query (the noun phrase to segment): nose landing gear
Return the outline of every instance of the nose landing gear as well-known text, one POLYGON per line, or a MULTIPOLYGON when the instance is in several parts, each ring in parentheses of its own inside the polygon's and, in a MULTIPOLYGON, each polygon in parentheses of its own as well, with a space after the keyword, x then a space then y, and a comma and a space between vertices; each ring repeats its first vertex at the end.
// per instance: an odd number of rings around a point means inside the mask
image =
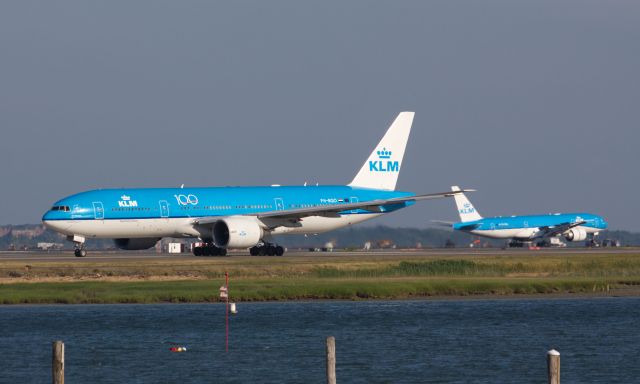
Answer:
POLYGON ((83 243, 81 246, 77 247, 76 248, 74 251, 74 255, 77 257, 86 257, 87 253, 83 243))
POLYGON ((69 235, 66 239, 75 243, 75 247, 74 254, 77 257, 86 257, 87 253, 86 249, 85 248, 85 240, 86 240, 83 236, 75 235, 69 235))

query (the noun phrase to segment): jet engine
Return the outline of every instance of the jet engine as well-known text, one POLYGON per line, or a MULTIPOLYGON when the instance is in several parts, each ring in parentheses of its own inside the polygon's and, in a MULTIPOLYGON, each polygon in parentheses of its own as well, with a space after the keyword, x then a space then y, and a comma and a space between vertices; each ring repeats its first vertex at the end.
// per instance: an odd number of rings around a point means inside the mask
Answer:
POLYGON ((154 246, 161 238, 120 238, 118 239, 114 239, 115 244, 117 248, 125 250, 141 250, 148 249, 154 246))
POLYGON ((582 241, 586 240, 587 236, 587 234, 585 230, 581 228, 577 227, 571 229, 564 233, 564 238, 565 236, 566 240, 574 242, 578 241, 582 241))
POLYGON ((238 216, 230 216, 216 222, 213 227, 213 237, 215 245, 222 248, 247 248, 257 245, 263 236, 263 231, 257 219, 252 217, 238 216))

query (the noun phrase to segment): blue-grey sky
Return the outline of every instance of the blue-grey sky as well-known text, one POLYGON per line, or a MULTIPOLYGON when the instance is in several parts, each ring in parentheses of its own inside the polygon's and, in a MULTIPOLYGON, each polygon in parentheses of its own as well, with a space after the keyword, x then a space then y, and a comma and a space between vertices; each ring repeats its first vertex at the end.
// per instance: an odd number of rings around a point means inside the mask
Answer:
MULTIPOLYGON (((305 183, 342 184, 350 181, 399 110, 414 110, 416 114, 398 188, 421 193, 447 190, 452 183, 479 190, 470 197, 483 215, 586 211, 604 215, 614 229, 640 230, 637 205, 640 123, 640 1, 322 1, 17 1, 0 1, 0 149, 1 171, 0 224, 36 223, 54 200, 76 192, 103 187, 130 187, 291 184, 305 183)), ((427 201, 370 224, 426 227, 432 219, 456 219, 453 200, 427 201)))

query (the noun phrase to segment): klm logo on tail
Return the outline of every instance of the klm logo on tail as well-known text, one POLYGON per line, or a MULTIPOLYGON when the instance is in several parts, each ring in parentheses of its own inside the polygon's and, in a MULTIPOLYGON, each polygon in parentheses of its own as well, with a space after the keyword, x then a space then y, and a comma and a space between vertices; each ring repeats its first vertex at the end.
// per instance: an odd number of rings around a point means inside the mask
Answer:
POLYGON ((469 203, 465 203, 462 209, 459 209, 459 213, 462 214, 470 214, 476 212, 475 208, 469 203))
POLYGON ((383 150, 378 150, 376 153, 379 159, 380 160, 369 160, 369 172, 399 172, 399 162, 390 160, 393 151, 390 151, 385 148, 381 149, 383 150))

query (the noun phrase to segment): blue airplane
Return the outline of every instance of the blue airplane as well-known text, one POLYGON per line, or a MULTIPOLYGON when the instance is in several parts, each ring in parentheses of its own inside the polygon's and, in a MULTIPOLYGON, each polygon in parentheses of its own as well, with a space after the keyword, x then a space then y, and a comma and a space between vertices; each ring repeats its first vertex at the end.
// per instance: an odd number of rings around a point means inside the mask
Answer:
POLYGON ((127 250, 151 249, 162 237, 187 238, 200 238, 205 245, 193 248, 195 256, 226 255, 228 249, 249 249, 251 255, 283 255, 284 248, 272 242, 272 235, 289 234, 315 234, 358 223, 407 207, 420 200, 449 197, 462 192, 448 192, 418 195, 395 190, 396 184, 414 116, 414 112, 402 112, 397 117, 352 181, 345 186, 278 186, 134 189, 108 189, 87 191, 58 200, 41 220, 47 227, 65 235, 76 244, 75 256, 86 257, 85 242, 87 238, 103 238, 114 239, 116 247, 127 250))
POLYGON ((515 246, 521 246, 526 242, 536 241, 541 245, 548 244, 550 238, 560 236, 571 242, 584 241, 590 236, 597 236, 600 231, 608 228, 608 223, 600 216, 588 213, 562 213, 539 215, 496 217, 483 218, 459 187, 451 186, 452 191, 457 192, 454 197, 461 222, 454 223, 434 221, 438 223, 449 225, 455 230, 461 231, 480 236, 497 239, 507 239, 512 241, 508 245, 515 246))

